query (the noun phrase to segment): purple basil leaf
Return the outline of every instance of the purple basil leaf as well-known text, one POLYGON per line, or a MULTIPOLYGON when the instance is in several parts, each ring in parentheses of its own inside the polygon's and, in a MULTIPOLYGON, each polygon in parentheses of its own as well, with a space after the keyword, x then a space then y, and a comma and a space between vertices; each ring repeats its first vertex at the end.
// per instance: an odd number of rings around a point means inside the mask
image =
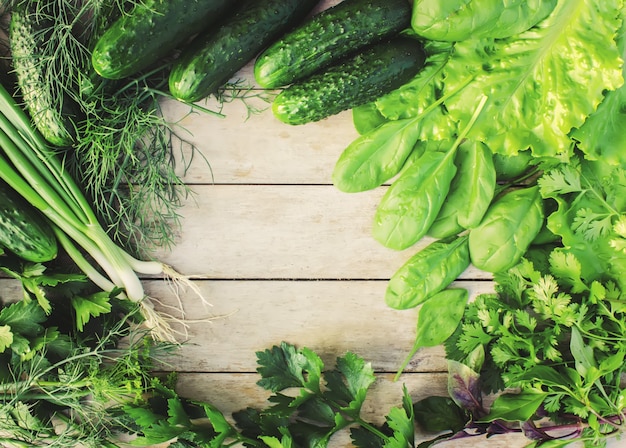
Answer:
POLYGON ((450 396, 458 406, 470 412, 475 416, 484 414, 484 409, 482 405, 482 394, 480 389, 479 374, 466 365, 456 361, 448 360, 448 392, 450 396))

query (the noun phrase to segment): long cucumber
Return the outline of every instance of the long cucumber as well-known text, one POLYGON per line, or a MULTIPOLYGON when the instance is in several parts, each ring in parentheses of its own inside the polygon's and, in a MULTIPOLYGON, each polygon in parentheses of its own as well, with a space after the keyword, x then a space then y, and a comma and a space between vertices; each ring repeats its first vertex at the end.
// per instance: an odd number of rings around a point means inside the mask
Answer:
POLYGON ((39 211, 26 201, 5 183, 0 181, 0 247, 8 250, 23 260, 34 262, 45 262, 53 260, 57 256, 58 246, 54 233, 46 218, 39 211))
POLYGON ((42 56, 44 46, 50 43, 52 25, 51 12, 39 7, 35 1, 20 1, 12 8, 9 31, 9 38, 12 57, 12 62, 22 99, 35 125, 47 141, 52 144, 61 147, 70 145, 74 140, 76 134, 75 125, 75 120, 80 115, 78 105, 64 91, 55 91, 47 74, 53 61, 47 60, 42 56))
POLYGON ((402 85, 416 75, 424 66, 425 56, 421 42, 412 38, 401 36, 388 41, 376 44, 349 58, 290 86, 283 90, 273 101, 272 108, 274 115, 280 120, 288 124, 297 125, 313 122, 372 101, 402 85))
POLYGON ((131 76, 149 67, 170 54, 182 43, 198 32, 211 27, 221 19, 234 4, 228 0, 143 0, 136 3, 132 10, 122 16, 111 25, 96 43, 92 56, 92 63, 96 71, 104 78, 119 79, 131 76))
POLYGON ((177 99, 188 102, 197 101, 213 93, 275 38, 305 18, 319 0, 254 0, 244 2, 230 18, 226 20, 217 30, 209 30, 195 39, 176 62, 170 74, 169 83, 170 91, 177 99))
POLYGON ((344 58, 349 54, 376 42, 384 40, 409 27, 411 18, 411 6, 407 0, 346 0, 313 16, 305 23, 289 32, 273 43, 259 55, 255 62, 254 69, 255 80, 261 87, 270 88, 285 86, 310 75, 344 58))

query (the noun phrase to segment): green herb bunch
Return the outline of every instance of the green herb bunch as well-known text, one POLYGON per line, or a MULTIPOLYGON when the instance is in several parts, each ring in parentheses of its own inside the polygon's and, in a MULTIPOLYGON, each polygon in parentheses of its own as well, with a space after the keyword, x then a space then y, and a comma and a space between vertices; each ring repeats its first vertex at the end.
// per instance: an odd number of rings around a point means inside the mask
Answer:
POLYGON ((84 275, 63 271, 57 265, 48 268, 36 263, 23 263, 8 255, 2 255, 2 272, 20 281, 17 288, 5 288, 0 314, 0 445, 22 447, 30 446, 89 447, 117 446, 120 433, 129 433, 129 419, 118 412, 121 406, 145 402, 154 388, 161 386, 162 381, 153 375, 154 362, 171 348, 171 344, 156 342, 139 325, 142 320, 138 306, 93 288, 84 275), (9 291, 14 291, 14 296, 7 296, 9 291))
POLYGON ((415 417, 411 398, 405 388, 400 407, 390 409, 384 425, 371 424, 361 416, 361 410, 369 389, 376 379, 370 364, 354 353, 349 352, 337 358, 335 367, 327 370, 318 355, 310 349, 283 342, 279 345, 257 353, 259 380, 257 384, 271 393, 268 406, 263 409, 249 408, 233 413, 232 418, 226 418, 219 409, 208 403, 182 398, 166 388, 159 389, 160 395, 153 397, 149 406, 127 406, 123 409, 137 424, 138 437, 133 443, 144 446, 175 440, 171 447, 217 447, 240 446, 255 448, 323 447, 332 446, 331 437, 343 430, 349 430, 354 447, 373 447, 403 448, 415 445, 415 417))

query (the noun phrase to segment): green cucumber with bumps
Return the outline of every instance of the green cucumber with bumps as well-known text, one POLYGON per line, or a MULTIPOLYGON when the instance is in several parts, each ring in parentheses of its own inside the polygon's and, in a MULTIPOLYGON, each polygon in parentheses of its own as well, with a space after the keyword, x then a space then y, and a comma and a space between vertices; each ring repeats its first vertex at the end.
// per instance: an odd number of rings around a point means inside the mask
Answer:
POLYGON ((28 111, 35 126, 47 141, 54 145, 62 147, 71 145, 76 135, 75 122, 80 114, 79 106, 67 95, 61 92, 56 92, 51 88, 46 72, 50 63, 40 57, 41 49, 46 43, 50 37, 49 31, 53 25, 48 16, 50 12, 38 7, 36 1, 19 1, 11 10, 9 29, 9 43, 11 51, 13 68, 24 104, 28 111))
POLYGON ((9 186, 5 183, 0 183, 0 246, 8 250, 23 260, 42 263, 50 261, 56 258, 58 251, 57 242, 51 227, 42 213, 27 202, 9 186))
POLYGON ((273 43, 258 56, 254 65, 254 79, 261 87, 268 88, 282 87, 304 78, 342 59, 352 53, 371 44, 385 40, 410 27, 411 13, 410 1, 405 0, 346 0, 313 16, 305 23, 289 32, 273 43))
POLYGON ((169 79, 169 86, 171 94, 180 101, 195 102, 214 93, 270 43, 282 34, 303 20, 312 10, 319 0, 256 0, 244 2, 231 17, 223 21, 218 30, 210 30, 197 37, 183 52, 172 68, 169 79))
POLYGON ((275 116, 282 122, 293 125, 299 125, 317 121, 355 107, 371 102, 406 83, 420 72, 424 66, 425 56, 422 44, 414 38, 400 36, 390 40, 375 44, 344 60, 291 85, 280 92, 273 101, 272 110, 275 116))
POLYGON ((175 49, 194 35, 213 26, 229 12, 233 5, 233 1, 225 0, 143 0, 136 3, 132 9, 113 23, 96 42, 92 54, 92 63, 94 68, 103 78, 120 79, 134 75, 151 66, 166 57, 170 56, 175 49))

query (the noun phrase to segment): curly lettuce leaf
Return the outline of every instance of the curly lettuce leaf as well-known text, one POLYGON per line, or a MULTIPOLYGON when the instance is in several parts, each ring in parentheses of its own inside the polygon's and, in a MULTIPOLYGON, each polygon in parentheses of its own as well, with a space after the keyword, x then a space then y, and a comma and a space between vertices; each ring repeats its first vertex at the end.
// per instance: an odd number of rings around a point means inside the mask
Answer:
POLYGON ((412 29, 419 35, 428 39, 447 41, 459 41, 478 37, 501 38, 509 37, 527 30, 546 17, 554 9, 557 0, 514 0, 506 2, 499 0, 415 0, 412 17, 412 29))
MULTIPOLYGON (((595 160, 602 159, 609 164, 625 166, 626 162, 626 123, 626 84, 616 90, 608 92, 596 111, 587 119, 583 125, 572 133, 572 138, 578 142, 578 148, 582 150, 588 159, 595 160)), ((626 8, 622 8, 622 27, 617 42, 622 55, 622 59, 626 61, 626 8)), ((626 79, 626 65, 624 65, 622 75, 626 79)))
POLYGON ((469 133, 468 138, 484 141, 494 152, 511 155, 530 147, 535 156, 563 156, 571 151, 569 132, 583 124, 589 115, 595 111, 602 100, 606 90, 614 90, 623 84, 621 55, 614 38, 621 25, 620 15, 624 3, 620 0, 560 0, 552 14, 534 28, 513 38, 499 40, 477 39, 460 42, 455 45, 455 52, 445 68, 446 73, 444 95, 451 95, 446 104, 451 116, 460 122, 459 126, 469 122, 475 110, 477 99, 486 94, 488 101, 481 115, 469 133))
POLYGON ((425 42, 425 49, 427 56, 424 67, 417 76, 399 88, 376 100, 375 104, 378 114, 388 120, 399 120, 419 117, 419 125, 420 129, 419 138, 423 140, 442 140, 450 138, 456 133, 456 124, 450 118, 442 107, 438 105, 443 88, 443 80, 444 68, 450 57, 453 48, 450 43, 440 42, 425 42))

